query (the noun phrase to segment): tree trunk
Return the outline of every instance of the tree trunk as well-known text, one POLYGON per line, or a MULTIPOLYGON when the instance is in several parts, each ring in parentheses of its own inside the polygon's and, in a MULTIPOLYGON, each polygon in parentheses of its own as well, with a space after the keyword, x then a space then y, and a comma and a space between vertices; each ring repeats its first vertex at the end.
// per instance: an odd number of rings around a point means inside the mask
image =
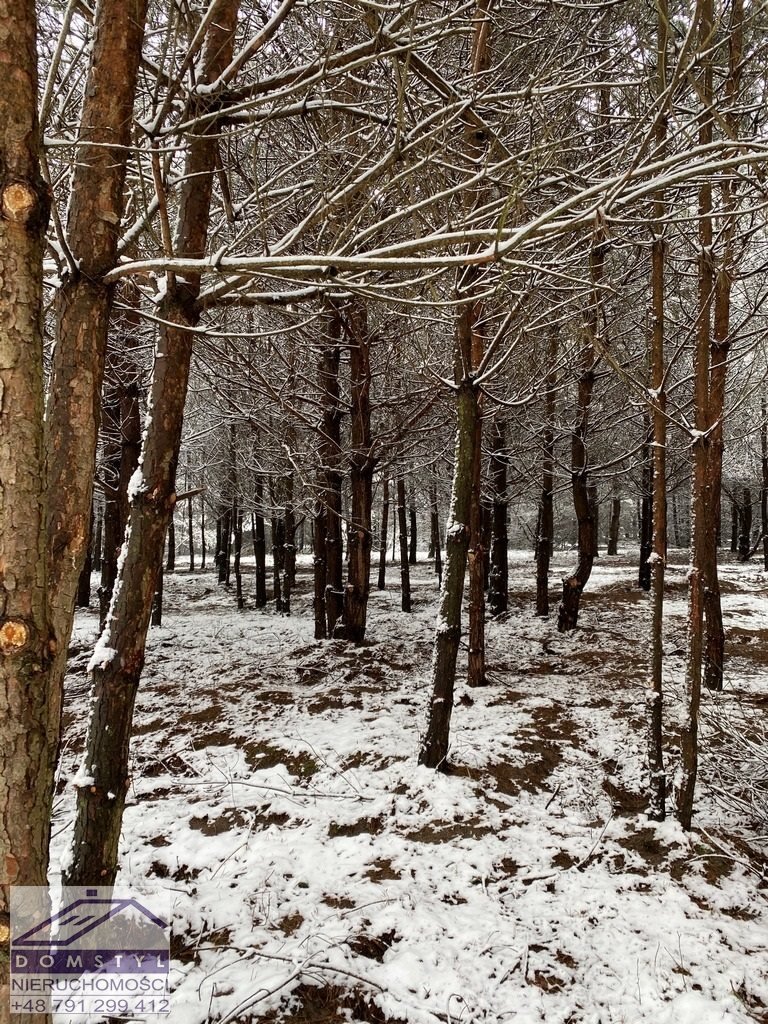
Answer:
POLYGON ((738 548, 738 557, 740 561, 745 562, 750 558, 751 553, 752 513, 752 503, 751 492, 748 487, 744 487, 742 491, 742 496, 740 504, 738 548))
POLYGON ((505 425, 503 420, 494 417, 492 428, 491 449, 491 470, 493 489, 492 533, 491 552, 491 565, 489 585, 489 604, 491 615, 496 616, 506 612, 508 608, 508 543, 507 464, 505 452, 505 425))
POLYGON ((285 610, 284 606, 282 586, 284 565, 285 525, 284 517, 278 516, 273 516, 271 522, 273 569, 273 595, 274 609, 277 613, 281 613, 285 610))
POLYGON ((377 588, 383 591, 386 587, 386 563, 388 532, 388 524, 390 511, 389 490, 389 480, 386 476, 383 481, 382 494, 382 507, 380 531, 379 556, 379 563, 377 588))
MULTIPOLYGON (((71 865, 65 875, 65 884, 113 884, 117 871, 118 846, 128 779, 128 758, 133 708, 143 663, 152 596, 161 562, 166 529, 175 503, 175 480, 193 340, 191 329, 200 320, 196 302, 200 287, 199 277, 188 272, 183 279, 171 278, 159 309, 160 327, 151 389, 149 424, 141 458, 141 483, 135 488, 131 508, 130 531, 122 567, 123 586, 116 586, 109 619, 92 658, 93 700, 84 760, 93 783, 79 788, 71 865)), ((218 147, 218 125, 213 118, 190 139, 180 184, 178 226, 174 249, 178 256, 198 258, 205 253, 212 185, 218 147)), ((239 0, 221 0, 198 62, 198 83, 215 82, 231 60, 239 0)), ((216 97, 197 97, 191 104, 190 117, 199 116, 216 103, 216 97)))
POLYGON ((103 524, 103 515, 101 510, 97 513, 96 520, 95 535, 93 549, 93 571, 101 573, 102 566, 103 524))
POLYGON ((234 512, 235 529, 234 532, 234 568, 236 587, 236 602, 238 610, 242 610, 244 606, 241 566, 243 523, 243 514, 241 509, 236 508, 234 512))
POLYGON ((548 588, 550 560, 553 552, 554 534, 553 505, 554 473, 554 431, 556 411, 557 382, 555 369, 557 360, 558 342, 558 332, 553 329, 550 334, 547 360, 547 374, 545 382, 545 425, 543 433, 542 458, 542 485, 539 506, 536 543, 536 614, 542 617, 549 616, 549 592, 548 588))
POLYGON ((195 553, 193 527, 193 499, 191 495, 187 502, 188 538, 189 560, 189 569, 192 574, 195 570, 195 553))
MULTIPOLYGON (((691 554, 689 571, 688 646, 685 670, 682 714, 680 783, 677 793, 677 814, 683 828, 688 831, 691 827, 698 767, 698 722, 701 692, 703 647, 702 638, 705 594, 710 583, 707 570, 711 565, 709 549, 715 536, 706 507, 715 497, 710 491, 711 479, 707 472, 708 451, 710 442, 708 414, 709 408, 709 359, 711 335, 711 313, 714 282, 712 254, 713 235, 711 178, 705 175, 699 188, 698 205, 699 222, 698 293, 696 333, 693 357, 693 411, 695 431, 692 447, 693 462, 691 486, 691 554)), ((713 0, 701 0, 698 39, 700 65, 698 85, 702 112, 700 116, 699 143, 705 146, 712 143, 713 71, 711 57, 706 55, 710 47, 713 28, 713 0)))
POLYGON ((168 529, 167 556, 165 567, 165 572, 175 572, 176 533, 175 535, 175 521, 173 513, 171 513, 168 529))
POLYGON ((346 335, 349 341, 350 361, 351 440, 350 457, 351 505, 348 533, 348 580, 344 598, 344 622, 346 638, 354 643, 361 643, 365 636, 369 593, 372 540, 372 513, 374 460, 370 420, 370 389, 371 385, 370 342, 366 305, 360 300, 354 300, 341 310, 346 335))
POLYGON ((768 572, 768 404, 764 395, 761 400, 761 525, 763 544, 764 569, 768 572))
POLYGON ((408 613, 412 610, 411 603, 410 577, 408 551, 406 496, 404 478, 400 475, 397 479, 397 508, 400 551, 401 595, 401 610, 408 613))
POLYGON ((621 510, 621 498, 615 494, 611 500, 611 506, 609 526, 609 535, 607 549, 607 555, 615 557, 618 553, 618 544, 620 528, 621 510))
POLYGON ((576 568, 563 582, 562 600, 558 612, 558 631, 564 632, 577 627, 581 595, 591 575, 596 545, 594 511, 589 498, 588 463, 586 441, 590 408, 594 391, 595 369, 600 345, 596 344, 600 339, 602 331, 600 316, 601 297, 600 288, 604 276, 607 245, 603 229, 599 226, 595 231, 590 254, 590 271, 592 293, 587 311, 584 340, 581 355, 581 369, 578 386, 576 419, 572 435, 571 450, 572 473, 571 478, 573 500, 578 528, 578 559, 576 568))
POLYGON ((432 482, 430 496, 430 515, 431 537, 432 556, 434 559, 434 567, 435 573, 438 577, 438 586, 442 587, 442 547, 439 518, 437 488, 436 481, 432 482))
POLYGON ((649 591, 651 587, 651 565, 649 561, 652 549, 653 539, 653 508, 654 488, 653 473, 654 469, 652 441, 652 430, 649 413, 645 411, 644 416, 644 441, 642 449, 642 485, 640 503, 640 556, 638 576, 638 584, 641 589, 649 591))
POLYGON ((201 562, 200 567, 202 572, 206 569, 207 551, 206 537, 205 532, 206 528, 205 515, 205 498, 202 494, 200 499, 201 507, 201 562))
POLYGON ((86 557, 80 575, 78 585, 76 605, 81 608, 87 608, 90 606, 91 586, 91 576, 93 569, 93 560, 92 555, 94 524, 93 509, 91 512, 89 528, 89 542, 86 548, 86 557))
POLYGON ((105 405, 102 411, 104 513, 103 518, 103 551, 99 592, 100 628, 103 629, 107 614, 117 573, 118 558, 124 535, 125 522, 121 518, 120 485, 120 472, 121 448, 119 443, 120 423, 120 406, 112 402, 105 405))
POLYGON ((293 503, 293 475, 289 474, 286 479, 286 499, 284 509, 284 516, 282 566, 282 590, 283 610, 288 616, 291 612, 291 597, 296 577, 296 553, 295 538, 296 528, 295 511, 293 503))
POLYGON ((252 517, 252 525, 255 571, 255 603, 258 608, 266 607, 267 601, 266 576, 266 548, 265 525, 263 513, 263 484, 261 478, 257 476, 255 484, 255 499, 256 507, 252 517))
POLYGON ((53 721, 60 719, 62 686, 73 619, 76 586, 85 556, 88 520, 90 515, 108 333, 115 286, 104 284, 104 276, 115 267, 126 195, 125 174, 132 147, 133 110, 148 0, 101 0, 95 6, 87 78, 84 84, 80 124, 76 134, 78 147, 68 191, 67 240, 71 263, 54 298, 55 334, 46 413, 46 444, 48 480, 55 483, 48 502, 49 576, 53 626, 57 645, 55 672, 56 686, 48 707, 53 721))
POLYGON ((470 530, 468 554, 468 649, 467 682, 470 687, 486 686, 485 665, 485 551, 483 541, 482 466, 482 417, 478 414, 475 425, 476 434, 473 451, 472 478, 472 492, 470 510, 470 530))
MULTIPOLYGON (((43 252, 48 213, 48 191, 39 173, 39 129, 37 119, 37 59, 35 6, 32 0, 0 0, 4 73, 0 104, 0 247, 2 326, 0 333, 0 545, 0 601, 0 929, 5 934, 0 953, 0 998, 7 999, 7 916, 10 885, 46 886, 55 761, 60 718, 50 708, 59 702, 53 664, 57 639, 52 628, 46 553, 45 464, 43 441, 43 252)), ((83 533, 87 533, 89 507, 84 510, 83 533)))
MULTIPOLYGON (((456 664, 461 634, 461 610, 467 561, 468 533, 472 487, 472 470, 478 413, 477 397, 471 379, 461 383, 457 401, 457 437, 449 521, 446 530, 446 559, 445 574, 441 591, 434 650, 427 724, 419 755, 419 763, 431 768, 445 767, 449 748, 451 719, 453 707, 456 664)), ((461 318, 459 331, 471 332, 471 315, 467 310, 461 318)))
POLYGON ((735 555, 738 551, 739 527, 739 504, 735 493, 730 494, 731 522, 731 527, 730 550, 735 555))
POLYGON ((327 564, 326 541, 326 519, 327 513, 323 501, 319 499, 315 503, 313 515, 313 562, 314 596, 313 602, 314 618, 314 639, 327 639, 326 592, 327 564))
POLYGON ((151 627, 158 627, 162 626, 163 606, 164 582, 164 568, 162 563, 158 569, 155 588, 152 598, 152 608, 150 621, 151 627))
POLYGON ((409 553, 408 557, 409 563, 413 565, 417 564, 417 514, 415 496, 415 490, 412 480, 409 486, 409 500, 408 509, 409 531, 409 553))
POLYGON ((331 637, 343 610, 343 557, 341 533, 341 495, 342 475, 340 470, 341 448, 341 411, 339 381, 342 323, 337 303, 328 300, 325 305, 327 317, 327 332, 322 345, 319 364, 319 380, 322 396, 322 420, 320 429, 318 490, 324 506, 324 522, 323 527, 326 577, 324 598, 327 636, 331 637))
MULTIPOLYGON (((653 448, 652 480, 653 484, 652 521, 650 656, 650 678, 646 698, 648 789, 648 814, 651 820, 662 821, 666 815, 666 780, 663 745, 663 623, 665 570, 667 553, 667 496, 666 463, 667 435, 665 377, 666 368, 665 347, 665 248, 664 229, 665 205, 663 191, 654 196, 651 258, 652 328, 650 350, 650 388, 655 399, 650 408, 653 448)), ((659 0, 657 36, 657 94, 662 97, 667 87, 666 63, 668 43, 668 13, 666 0, 659 0)), ((666 151, 667 122, 663 113, 657 120, 655 132, 656 152, 660 160, 666 151)))

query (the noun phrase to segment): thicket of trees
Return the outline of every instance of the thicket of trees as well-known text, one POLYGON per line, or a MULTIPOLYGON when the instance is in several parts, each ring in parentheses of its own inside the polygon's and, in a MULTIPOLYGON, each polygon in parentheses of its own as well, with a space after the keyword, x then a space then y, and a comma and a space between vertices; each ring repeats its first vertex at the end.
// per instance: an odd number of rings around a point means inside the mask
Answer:
POLYGON ((572 631, 601 540, 613 554, 636 522, 641 550, 638 585, 651 590, 648 618, 648 807, 662 819, 669 795, 662 725, 664 568, 668 544, 691 548, 686 706, 674 810, 687 828, 695 806, 700 688, 723 686, 723 627, 717 571, 719 541, 750 557, 762 539, 768 568, 768 449, 765 400, 766 16, 763 5, 738 0, 573 2, 488 0, 462 2, 70 0, 35 6, 32 0, 0 0, 6 83, 0 97, 0 654, 0 867, 3 885, 44 883, 66 657, 76 600, 88 601, 90 568, 100 568, 102 633, 92 660, 92 711, 67 882, 82 884, 115 879, 133 709, 153 606, 161 614, 162 575, 179 551, 190 568, 216 569, 239 603, 290 613, 298 547, 313 553, 315 637, 363 641, 372 571, 385 587, 387 546, 400 537, 403 610, 409 611, 408 567, 421 529, 441 583, 429 706, 419 761, 436 770, 446 765, 460 637, 468 632, 468 683, 485 685, 485 616, 507 613, 507 535, 527 536, 536 557, 536 611, 550 614, 549 560, 555 541, 576 541, 575 562, 559 593, 558 629, 572 631), (256 573, 245 589, 239 562, 251 543, 256 573))

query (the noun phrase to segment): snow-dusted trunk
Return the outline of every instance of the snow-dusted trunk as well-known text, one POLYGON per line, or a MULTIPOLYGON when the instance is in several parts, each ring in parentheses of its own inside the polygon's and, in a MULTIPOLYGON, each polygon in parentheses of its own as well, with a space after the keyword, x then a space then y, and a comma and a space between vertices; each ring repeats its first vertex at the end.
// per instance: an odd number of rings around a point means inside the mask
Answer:
POLYGON ((370 420, 370 394, 371 380, 370 357, 370 340, 366 305, 361 300, 351 302, 344 312, 344 324, 349 343, 350 359, 350 378, 351 430, 350 465, 351 504, 348 534, 348 576, 344 599, 344 621, 346 638, 354 643, 361 643, 365 636, 369 593, 372 543, 372 513, 374 460, 370 420))
POLYGON ((234 569, 236 589, 236 602, 238 610, 242 610, 244 606, 241 566, 243 523, 243 514, 241 509, 235 507, 234 514, 234 569))
MULTIPOLYGON (((337 303, 328 300, 325 306, 326 328, 322 339, 318 370, 322 407, 318 451, 319 462, 318 479, 318 496, 322 506, 322 543, 325 559, 315 562, 315 573, 324 570, 323 586, 324 590, 323 604, 326 617, 326 633, 330 638, 343 611, 343 559, 341 525, 341 495, 342 475, 340 470, 341 450, 341 414, 339 379, 342 325, 337 303)), ((316 517, 316 531, 320 525, 316 517)), ((316 579, 316 590, 320 583, 316 579)))
POLYGON ((763 550, 764 569, 768 572, 768 404, 764 395, 761 399, 761 527, 763 550))
POLYGON ((407 612, 411 612, 411 596, 407 530, 406 490, 404 477, 398 476, 396 485, 398 528, 400 547, 401 602, 401 610, 407 612))
POLYGON ((104 276, 115 267, 126 197, 125 178, 131 151, 134 104, 148 0, 101 0, 93 6, 93 24, 87 80, 84 84, 80 124, 76 132, 78 147, 69 188, 66 231, 71 263, 55 296, 55 337, 46 413, 46 444, 48 480, 56 482, 48 501, 49 574, 53 626, 57 641, 55 676, 57 680, 49 709, 53 718, 60 716, 62 688, 73 619, 76 584, 84 559, 92 497, 108 330, 112 313, 114 286, 104 284, 104 276))
POLYGON ((386 563, 388 532, 388 526, 390 511, 389 488, 389 480, 386 476, 383 481, 382 490, 382 507, 380 528, 379 551, 379 559, 377 589, 382 590, 386 589, 386 563))
POLYGON ((325 602, 327 565, 326 560, 326 509, 322 500, 318 499, 315 503, 313 510, 312 526, 313 530, 313 574, 314 590, 313 601, 314 623, 314 639, 327 639, 326 600, 325 602))
MULTIPOLYGON (((190 329, 200 319, 196 303, 200 285, 199 278, 190 275, 183 279, 172 279, 159 311, 161 321, 151 388, 148 430, 132 492, 131 516, 108 621, 91 661, 93 696, 83 771, 89 782, 79 787, 71 864, 64 878, 68 885, 113 884, 117 871, 120 830, 128 782, 128 759, 134 703, 143 665, 152 599, 170 515, 175 503, 175 482, 193 339, 190 329)), ((179 200, 179 218, 175 249, 178 254, 199 258, 205 250, 210 212, 212 182, 218 146, 216 123, 214 119, 189 142, 179 200)), ((220 0, 217 18, 211 23, 200 63, 198 82, 214 82, 231 60, 239 0, 220 0)), ((197 99, 193 113, 203 113, 216 98, 197 99)))
MULTIPOLYGON (((446 530, 446 553, 444 577, 441 591, 431 673, 430 698, 426 728, 419 755, 419 763, 431 768, 443 767, 446 763, 450 739, 450 724, 453 706, 457 658, 461 634, 461 613, 469 539, 469 522, 472 488, 472 477, 478 408, 475 386, 470 378, 460 383, 457 398, 457 432, 451 500, 446 530)), ((471 332, 470 313, 468 309, 462 316, 461 324, 465 332, 471 332)))
POLYGON ((491 614, 495 616, 506 612, 508 607, 508 543, 507 462, 505 452, 505 425, 503 420, 494 417, 491 434, 491 469, 493 492, 491 559, 488 601, 491 614))
POLYGON ((255 567, 255 606, 261 608, 266 606, 267 602, 266 573, 266 547, 265 524, 263 510, 264 493, 262 478, 257 474, 254 489, 255 508, 252 517, 252 532, 255 567))
POLYGON ((542 438, 542 477, 538 516, 535 552, 536 564, 536 615, 544 617, 549 615, 549 568, 553 551, 554 531, 553 500, 554 478, 554 432, 557 388, 556 365, 559 341, 557 331, 551 330, 547 352, 547 374, 545 382, 545 393, 544 428, 542 438))
MULTIPOLYGON (((693 461, 691 484, 691 546, 687 632, 688 646, 685 670, 680 774, 677 795, 677 815, 684 829, 691 827, 698 767, 698 724, 702 679, 704 596, 709 585, 707 573, 712 561, 707 548, 713 536, 707 505, 715 497, 710 493, 707 466, 709 443, 709 362, 711 338, 711 310, 714 285, 712 203, 712 181, 706 176, 699 187, 698 204, 699 254, 698 259, 698 303, 693 365, 693 402, 694 428, 692 449, 693 461)), ((699 141, 701 145, 711 145, 713 133, 712 113, 713 77, 711 56, 706 55, 710 47, 713 22, 713 0, 701 0, 699 8, 699 32, 700 70, 697 85, 703 110, 700 116, 699 141)))
POLYGON ((562 599, 559 607, 557 628, 561 633, 577 627, 581 595, 591 575, 596 547, 596 530, 593 504, 590 500, 588 471, 587 438, 590 408, 593 396, 595 376, 595 366, 598 359, 602 331, 601 314, 601 288, 604 275, 607 243, 602 225, 598 221, 590 251, 590 274, 592 291, 586 314, 580 361, 580 373, 578 382, 576 415, 571 441, 571 485, 578 530, 578 554, 577 565, 571 574, 563 579, 562 599))
MULTIPOLYGON (((663 623, 665 571, 667 552, 667 513, 666 448, 667 438, 665 376, 665 250, 664 225, 665 205, 663 192, 659 191, 653 201, 653 213, 651 257, 651 319, 650 364, 651 403, 650 408, 653 448, 652 552, 651 557, 650 679, 646 699, 648 790, 648 815, 652 820, 663 821, 666 814, 666 781, 663 750, 663 623)), ((657 91, 660 96, 664 94, 667 80, 668 16, 666 0, 659 0, 657 38, 657 91)), ((658 117, 655 134, 656 151, 660 159, 666 148, 667 122, 663 114, 658 117)))
MULTIPOLYGON (((473 447, 473 460, 471 470, 471 494, 469 528, 468 571, 469 578, 468 595, 468 642, 467 681, 469 686, 473 687, 486 685, 485 662, 485 555, 482 495, 482 419, 480 408, 475 421, 475 435, 473 447)), ((479 362, 479 355, 473 364, 479 362)))
POLYGON ((643 417, 644 440, 641 450, 642 467, 641 472, 640 519, 640 546, 638 576, 638 586, 645 591, 651 590, 651 565, 649 561, 653 545, 653 530, 654 470, 653 433, 649 410, 644 410, 643 417))

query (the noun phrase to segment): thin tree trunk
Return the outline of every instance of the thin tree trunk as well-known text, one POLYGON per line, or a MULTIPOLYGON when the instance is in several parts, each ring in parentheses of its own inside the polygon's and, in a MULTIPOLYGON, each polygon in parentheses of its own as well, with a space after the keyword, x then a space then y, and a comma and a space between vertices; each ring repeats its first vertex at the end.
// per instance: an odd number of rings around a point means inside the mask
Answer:
POLYGON ((434 558, 434 571, 438 578, 438 585, 442 587, 442 546, 440 528, 438 505, 437 484, 433 479, 430 494, 430 514, 432 557, 434 558))
MULTIPOLYGON (((150 419, 141 459, 142 481, 133 494, 129 535, 122 567, 123 586, 116 586, 107 625, 92 659, 93 700, 84 760, 93 784, 79 788, 71 865, 65 875, 65 884, 113 884, 118 868, 117 856, 124 804, 128 783, 128 758, 133 708, 144 659, 146 637, 156 577, 161 565, 164 539, 175 498, 175 480, 193 340, 192 329, 200 318, 195 304, 200 289, 200 278, 188 272, 182 280, 171 279, 159 309, 160 325, 150 400, 150 419), (152 410, 162 410, 162 415, 152 416, 152 410)), ((218 145, 216 120, 212 119, 189 139, 179 198, 179 224, 174 249, 178 256, 199 258, 206 250, 212 183, 218 145)), ((231 60, 239 0, 220 0, 198 63, 198 84, 215 82, 231 60)), ((207 111, 217 98, 196 96, 189 113, 193 118, 207 111)))
POLYGON ((296 555, 295 536, 296 530, 295 511, 293 503, 293 474, 288 474, 286 481, 286 499, 284 507, 283 530, 282 575, 282 594, 283 610, 288 616, 291 612, 291 596, 296 576, 296 555))
POLYGON ((201 562, 200 567, 203 572, 206 568, 207 548, 205 532, 206 528, 205 517, 205 498, 202 494, 200 499, 201 507, 201 562))
POLYGON ((651 565, 649 561, 653 544, 653 512, 654 486, 653 474, 654 470, 653 449, 651 442, 653 435, 649 412, 646 410, 643 415, 644 429, 644 440, 642 448, 642 486, 640 502, 640 555, 638 575, 638 586, 648 592, 651 588, 651 565))
POLYGON ((195 553, 193 527, 193 499, 191 495, 187 501, 187 514, 188 536, 189 562, 189 568, 192 573, 195 571, 195 553))
POLYGON ((120 414, 119 405, 110 402, 103 409, 102 429, 103 445, 103 483, 104 503, 103 526, 103 551, 99 592, 100 628, 103 629, 107 614, 117 573, 118 558, 124 535, 125 522, 121 518, 120 477, 121 448, 119 443, 120 423, 120 414))
POLYGON ((768 572, 768 408, 764 395, 761 400, 761 524, 763 547, 764 569, 768 572))
POLYGON ((313 561, 314 595, 313 603, 314 617, 314 639, 327 639, 326 592, 327 564, 326 549, 326 508, 322 499, 318 499, 315 504, 313 515, 313 561))
POLYGON ((78 586, 76 605, 81 608, 87 608, 90 606, 91 586, 91 578, 93 566, 92 551, 93 543, 94 521, 93 509, 91 512, 89 528, 89 542, 86 549, 86 555, 79 579, 78 586))
POLYGON ((408 551, 407 518, 405 480, 400 475, 397 479, 397 511, 400 546, 401 601, 402 611, 408 612, 412 611, 411 600, 410 579, 408 551))
POLYGON ((578 562, 572 573, 563 580, 562 600, 558 610, 558 631, 564 632, 577 627, 581 595, 591 575, 595 548, 595 533, 594 510, 589 498, 588 461, 586 442, 590 408, 594 391, 595 369, 600 345, 596 344, 602 335, 600 286, 604 277, 607 243, 602 227, 598 226, 595 231, 590 254, 590 271, 592 293, 587 311, 584 340, 581 355, 581 369, 578 385, 576 418, 571 440, 571 478, 573 501, 578 527, 578 562))
MULTIPOLYGON (((699 221, 698 306, 693 365, 693 408, 695 432, 692 445, 693 463, 691 485, 691 554, 689 571, 688 646, 685 670, 682 714, 680 783, 677 793, 677 814, 683 828, 689 830, 691 826, 698 769, 698 724, 702 677, 704 600, 709 581, 707 571, 711 563, 707 548, 714 538, 706 503, 713 501, 707 469, 709 442, 709 361, 711 337, 711 314, 714 279, 712 255, 713 234, 711 177, 705 176, 699 188, 698 207, 699 221)), ((712 115, 713 77, 711 57, 705 55, 710 48, 713 23, 713 0, 700 0, 698 44, 700 56, 699 87, 703 110, 700 116, 699 143, 705 146, 711 144, 713 135, 712 115)))
POLYGON ((101 573, 102 564, 103 528, 103 514, 100 509, 96 517, 95 537, 93 548, 93 571, 101 573))
POLYGON ((325 307, 327 316, 327 334, 323 341, 319 364, 319 379, 322 396, 322 418, 319 449, 319 493, 325 507, 323 528, 326 572, 324 602, 325 606, 327 635, 331 637, 343 610, 343 557, 341 533, 341 495, 342 475, 339 468, 341 456, 341 413, 339 381, 342 323, 337 303, 328 300, 325 307))
POLYGON ((386 563, 388 532, 388 524, 390 511, 389 490, 389 480, 386 476, 383 481, 382 494, 382 507, 380 533, 378 578, 377 587, 380 591, 386 589, 386 563))
POLYGON ((542 617, 549 616, 549 570, 554 538, 553 501, 554 477, 554 431, 557 387, 556 370, 558 343, 558 335, 556 330, 552 330, 549 339, 545 399, 545 425, 543 435, 542 470, 542 481, 537 528, 536 549, 536 614, 542 617))
POLYGON ((236 587, 236 602, 238 610, 242 610, 244 606, 241 566, 243 523, 243 514, 241 509, 235 507, 234 516, 235 525, 234 536, 234 568, 236 587))
POLYGON ((408 556, 409 564, 413 565, 417 564, 417 514, 415 496, 415 491, 413 481, 410 481, 408 492, 409 497, 408 504, 409 538, 409 554, 408 556))
POLYGON ((285 527, 284 517, 278 516, 273 516, 271 522, 273 570, 273 594, 274 610, 281 614, 284 610, 282 584, 284 561, 285 527))
POLYGON ((168 529, 167 556, 165 567, 165 572, 175 572, 176 535, 175 530, 175 521, 173 513, 171 513, 168 529))
POLYGON ((752 544, 751 540, 752 526, 752 503, 751 492, 748 487, 744 487, 742 491, 742 497, 740 505, 738 549, 738 557, 740 561, 745 562, 750 558, 752 544))
MULTIPOLYGON (((653 445, 652 479, 653 483, 652 518, 650 655, 650 678, 646 701, 648 782, 648 814, 651 820, 662 821, 666 814, 666 780, 663 746, 663 624, 665 571, 667 552, 667 501, 666 456, 667 438, 665 378, 665 250, 664 227, 665 204, 663 191, 654 197, 651 258, 652 321, 650 355, 650 387, 655 400, 650 410, 653 445)), ((668 41, 668 13, 666 0, 659 0, 657 38, 657 90, 659 97, 665 92, 667 83, 666 65, 668 41)), ((661 159, 666 151, 667 124, 665 116, 661 115, 656 124, 655 139, 657 158, 661 159)))
POLYGON ((492 536, 491 549, 491 565, 489 585, 489 604, 491 615, 497 616, 508 610, 508 542, 507 463, 505 453, 505 425, 503 420, 494 417, 492 428, 491 447, 491 470, 493 489, 492 536))
MULTIPOLYGON (((475 425, 476 432, 472 470, 472 493, 470 511, 470 533, 468 553, 468 649, 467 680, 469 687, 486 686, 485 663, 485 551, 483 541, 482 470, 482 416, 478 414, 475 425)), ((479 364, 480 352, 474 359, 474 365, 479 364)))
POLYGON ((266 548, 265 525, 263 513, 263 484, 260 476, 257 476, 255 484, 255 499, 256 507, 252 517, 253 542, 255 566, 255 601, 256 607, 261 608, 267 606, 266 569, 266 548))
POLYGON ((164 568, 161 563, 157 573, 155 588, 152 598, 152 608, 150 621, 151 627, 158 627, 162 626, 163 608, 164 582, 164 568))
POLYGON ((621 498, 615 493, 611 500, 611 506, 609 526, 609 535, 607 549, 607 555, 615 557, 618 553, 618 544, 620 528, 621 512, 621 498))
POLYGON ((365 637, 369 594, 372 541, 372 515, 374 460, 372 449, 370 394, 371 382, 370 349, 367 310, 362 300, 354 300, 341 311, 346 334, 349 340, 350 365, 351 435, 350 458, 351 506, 348 534, 348 581, 344 596, 344 623, 346 638, 354 643, 361 643, 365 637))
MULTIPOLYGON (((704 595, 705 643, 703 655, 703 681, 708 690, 721 691, 723 686, 724 652, 725 640, 717 559, 717 537, 720 532, 725 400, 729 353, 731 348, 730 317, 737 226, 733 185, 730 174, 725 172, 720 177, 721 206, 724 212, 722 233, 723 253, 716 273, 714 264, 715 254, 710 251, 712 284, 714 289, 713 322, 710 338, 708 413, 710 435, 706 466, 708 498, 704 511, 708 517, 710 537, 702 550, 706 580, 704 595)), ((741 87, 744 13, 742 0, 734 0, 730 6, 729 45, 729 66, 724 88, 725 119, 734 138, 739 132, 738 108, 741 87)), ((712 207, 710 195, 710 220, 712 207)))

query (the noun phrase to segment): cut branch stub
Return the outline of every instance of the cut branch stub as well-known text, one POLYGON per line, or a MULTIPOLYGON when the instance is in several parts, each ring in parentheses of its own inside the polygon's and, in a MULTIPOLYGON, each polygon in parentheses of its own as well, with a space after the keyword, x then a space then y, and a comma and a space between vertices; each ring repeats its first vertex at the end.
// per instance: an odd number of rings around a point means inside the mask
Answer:
POLYGON ((27 623, 19 619, 7 618, 0 621, 0 652, 4 656, 11 656, 19 653, 28 646, 31 635, 31 631, 27 623))

